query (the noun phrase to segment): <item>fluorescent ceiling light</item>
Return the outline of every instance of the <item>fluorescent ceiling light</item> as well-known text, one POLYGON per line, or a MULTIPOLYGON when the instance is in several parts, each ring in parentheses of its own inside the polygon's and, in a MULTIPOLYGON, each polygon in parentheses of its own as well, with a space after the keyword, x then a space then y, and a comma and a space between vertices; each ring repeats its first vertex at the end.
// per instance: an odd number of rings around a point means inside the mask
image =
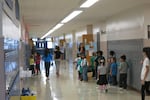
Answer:
POLYGON ((50 30, 47 32, 49 33, 47 33, 42 37, 40 38, 43 39, 58 29, 64 25, 65 24, 60 23, 58 24, 50 30))
POLYGON ((88 8, 95 4, 95 3, 99 1, 100 0, 87 0, 79 7, 82 8, 88 8))
POLYGON ((78 10, 76 11, 74 11, 70 14, 64 19, 60 22, 62 23, 66 23, 73 19, 74 18, 78 15, 84 11, 78 10))
POLYGON ((65 24, 60 23, 56 25, 53 29, 54 31, 58 29, 64 25, 65 24))

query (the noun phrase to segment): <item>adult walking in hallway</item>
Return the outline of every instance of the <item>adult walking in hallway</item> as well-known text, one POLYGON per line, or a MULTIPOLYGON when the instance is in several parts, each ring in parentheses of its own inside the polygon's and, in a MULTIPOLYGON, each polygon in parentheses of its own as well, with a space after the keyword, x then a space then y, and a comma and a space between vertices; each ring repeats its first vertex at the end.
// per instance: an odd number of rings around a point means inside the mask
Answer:
POLYGON ((49 77, 49 74, 50 66, 52 59, 52 55, 47 47, 45 50, 44 58, 45 66, 45 73, 48 81, 49 77))

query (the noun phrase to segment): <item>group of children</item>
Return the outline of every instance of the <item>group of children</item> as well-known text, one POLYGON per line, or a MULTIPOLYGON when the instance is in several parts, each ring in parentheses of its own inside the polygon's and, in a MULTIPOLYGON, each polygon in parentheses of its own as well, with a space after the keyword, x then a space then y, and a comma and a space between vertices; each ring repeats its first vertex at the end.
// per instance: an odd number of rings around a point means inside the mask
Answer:
POLYGON ((88 81, 87 73, 89 68, 92 69, 92 73, 93 73, 92 77, 95 77, 97 81, 97 83, 100 87, 100 91, 105 90, 106 93, 108 91, 107 86, 108 84, 116 86, 118 84, 117 79, 118 71, 119 73, 119 86, 122 88, 126 89, 127 87, 127 77, 128 65, 126 61, 126 57, 127 56, 123 55, 120 57, 120 61, 119 65, 116 61, 116 56, 115 58, 114 54, 109 57, 107 62, 107 66, 106 64, 106 61, 104 57, 103 58, 103 53, 102 51, 98 51, 96 56, 96 53, 93 53, 93 56, 91 57, 90 64, 91 65, 87 66, 87 63, 85 55, 79 54, 77 60, 76 58, 77 65, 76 67, 78 71, 79 78, 82 82, 82 80, 87 81, 88 81))
POLYGON ((32 54, 30 57, 29 61, 30 65, 29 69, 32 71, 32 75, 36 75, 37 73, 37 76, 40 71, 41 73, 40 68, 40 63, 41 57, 39 53, 34 53, 36 54, 32 54))

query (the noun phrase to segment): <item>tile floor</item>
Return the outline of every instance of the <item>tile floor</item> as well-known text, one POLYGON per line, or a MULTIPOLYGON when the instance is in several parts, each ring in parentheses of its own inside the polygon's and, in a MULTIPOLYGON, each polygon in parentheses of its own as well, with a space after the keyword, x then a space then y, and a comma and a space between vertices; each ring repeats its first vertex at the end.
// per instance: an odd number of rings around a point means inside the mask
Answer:
MULTIPOLYGON (((94 79, 90 79, 88 83, 82 82, 79 81, 77 77, 77 72, 74 67, 72 63, 70 63, 63 61, 65 62, 61 62, 60 78, 55 75, 55 68, 53 65, 50 69, 50 80, 46 80, 45 76, 43 62, 41 65, 42 72, 40 75, 31 77, 32 78, 25 78, 22 82, 22 86, 27 87, 28 87, 37 93, 37 100, 140 100, 140 94, 134 91, 129 90, 125 91, 118 89, 120 88, 114 87, 109 87, 108 93, 102 92, 99 89, 94 79)), ((150 100, 150 97, 146 97, 146 100, 150 100)))

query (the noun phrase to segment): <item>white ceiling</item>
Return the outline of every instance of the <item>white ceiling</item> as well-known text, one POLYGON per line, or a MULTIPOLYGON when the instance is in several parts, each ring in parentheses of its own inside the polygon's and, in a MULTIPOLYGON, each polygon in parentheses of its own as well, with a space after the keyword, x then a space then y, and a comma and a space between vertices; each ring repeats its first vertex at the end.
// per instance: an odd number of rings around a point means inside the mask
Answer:
MULTIPOLYGON (((21 17, 23 18, 25 23, 29 26, 29 32, 31 37, 42 37, 46 32, 47 34, 48 30, 52 28, 71 12, 76 9, 79 9, 79 6, 86 0, 19 0, 20 2, 21 13, 21 17)), ((70 21, 70 22, 66 24, 58 30, 53 33, 54 34, 58 34, 70 32, 73 30, 75 30, 81 27, 85 27, 87 24, 91 24, 96 23, 102 21, 111 16, 122 11, 135 6, 142 5, 148 3, 150 3, 150 0, 100 0, 99 2, 90 8, 86 9, 85 8, 83 13, 82 13, 74 19, 70 21)))

